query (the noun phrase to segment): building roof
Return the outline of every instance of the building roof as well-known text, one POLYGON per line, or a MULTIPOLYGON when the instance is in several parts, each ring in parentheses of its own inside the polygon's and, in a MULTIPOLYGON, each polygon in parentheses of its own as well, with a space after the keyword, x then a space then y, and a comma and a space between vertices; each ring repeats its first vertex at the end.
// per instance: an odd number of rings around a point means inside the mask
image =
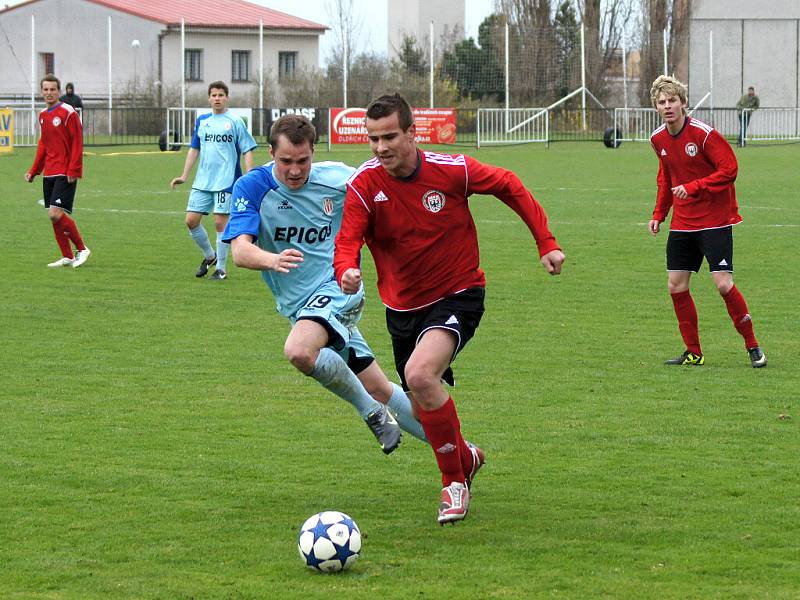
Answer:
MULTIPOLYGON (((218 27, 257 27, 261 18, 265 27, 269 29, 292 29, 315 30, 321 33, 328 28, 324 25, 241 0, 171 0, 167 3, 163 0, 83 0, 166 25, 180 25, 182 17, 187 26, 218 27)), ((0 11, 0 13, 35 3, 42 0, 32 0, 0 11)))

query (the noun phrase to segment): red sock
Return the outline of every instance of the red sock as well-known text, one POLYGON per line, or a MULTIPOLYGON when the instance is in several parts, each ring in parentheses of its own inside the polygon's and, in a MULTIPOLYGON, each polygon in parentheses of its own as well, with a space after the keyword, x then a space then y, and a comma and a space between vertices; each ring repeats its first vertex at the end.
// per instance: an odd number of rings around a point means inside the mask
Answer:
POLYGON ((437 463, 442 475, 442 482, 445 487, 455 481, 464 482, 465 477, 462 465, 462 454, 460 446, 466 447, 460 433, 460 425, 453 399, 449 397, 447 402, 439 408, 431 411, 419 410, 420 421, 436 457, 437 463))
POLYGON ((59 221, 64 231, 69 239, 79 251, 85 250, 85 246, 79 232, 76 224, 73 219, 66 214, 65 213, 59 221))
POLYGON ((726 293, 722 296, 730 316, 736 329, 744 339, 745 343, 746 349, 750 349, 759 345, 755 337, 751 317, 745 300, 735 285, 726 293))
POLYGON ((62 256, 68 258, 73 259, 74 257, 69 241, 69 239, 65 233, 62 223, 64 216, 61 219, 52 223, 53 228, 56 240, 61 252, 62 256))
POLYGON ((675 312, 678 320, 679 329, 685 344, 688 351, 697 354, 702 354, 699 337, 698 324, 698 317, 695 305, 689 290, 671 294, 675 312))

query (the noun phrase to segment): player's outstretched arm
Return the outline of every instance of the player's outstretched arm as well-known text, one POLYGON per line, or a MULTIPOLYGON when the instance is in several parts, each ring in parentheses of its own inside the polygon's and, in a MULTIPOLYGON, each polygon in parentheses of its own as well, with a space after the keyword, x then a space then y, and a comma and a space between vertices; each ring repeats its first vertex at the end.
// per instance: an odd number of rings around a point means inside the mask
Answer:
POLYGON ((282 273, 287 273, 292 269, 297 268, 303 261, 303 254, 297 249, 287 249, 278 254, 267 252, 256 245, 252 236, 244 234, 231 240, 231 247, 234 263, 240 267, 262 271, 267 270, 282 273))
POLYGON ((170 184, 171 189, 175 189, 176 185, 183 184, 187 180, 196 160, 199 155, 200 150, 192 148, 188 151, 182 175, 173 179, 170 184))
POLYGON ((550 275, 560 275, 565 258, 564 253, 560 250, 556 249, 544 254, 540 259, 542 264, 550 275))

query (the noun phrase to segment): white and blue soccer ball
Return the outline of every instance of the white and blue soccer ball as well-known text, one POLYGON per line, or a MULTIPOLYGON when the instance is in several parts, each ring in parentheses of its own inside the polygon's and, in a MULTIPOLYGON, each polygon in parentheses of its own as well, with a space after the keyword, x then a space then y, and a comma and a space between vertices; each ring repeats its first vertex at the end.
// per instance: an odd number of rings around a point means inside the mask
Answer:
POLYGON ((321 572, 334 572, 348 569, 358 559, 362 543, 360 529, 352 518, 346 514, 338 511, 329 510, 321 512, 310 517, 303 523, 298 538, 298 549, 301 559, 308 568, 321 572))

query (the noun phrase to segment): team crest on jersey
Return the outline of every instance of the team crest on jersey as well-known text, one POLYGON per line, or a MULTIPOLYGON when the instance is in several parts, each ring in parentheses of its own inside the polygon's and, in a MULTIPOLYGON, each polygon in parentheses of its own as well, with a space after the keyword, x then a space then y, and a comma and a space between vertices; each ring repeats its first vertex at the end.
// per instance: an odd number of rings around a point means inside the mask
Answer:
POLYGON ((685 147, 685 151, 688 156, 693 157, 697 155, 698 149, 697 145, 692 142, 688 142, 685 147))
POLYGON ((61 124, 61 120, 59 117, 55 117, 52 122, 54 126, 58 126, 61 124))
POLYGON ((323 212, 328 216, 332 216, 334 207, 333 201, 330 197, 325 197, 323 200, 323 212))
POLYGON ((438 213, 444 208, 446 201, 445 193, 435 190, 430 190, 423 195, 422 200, 424 207, 429 211, 433 213, 438 213))
POLYGON ((231 124, 227 122, 224 125, 224 129, 226 130, 230 130, 231 128, 231 124))

